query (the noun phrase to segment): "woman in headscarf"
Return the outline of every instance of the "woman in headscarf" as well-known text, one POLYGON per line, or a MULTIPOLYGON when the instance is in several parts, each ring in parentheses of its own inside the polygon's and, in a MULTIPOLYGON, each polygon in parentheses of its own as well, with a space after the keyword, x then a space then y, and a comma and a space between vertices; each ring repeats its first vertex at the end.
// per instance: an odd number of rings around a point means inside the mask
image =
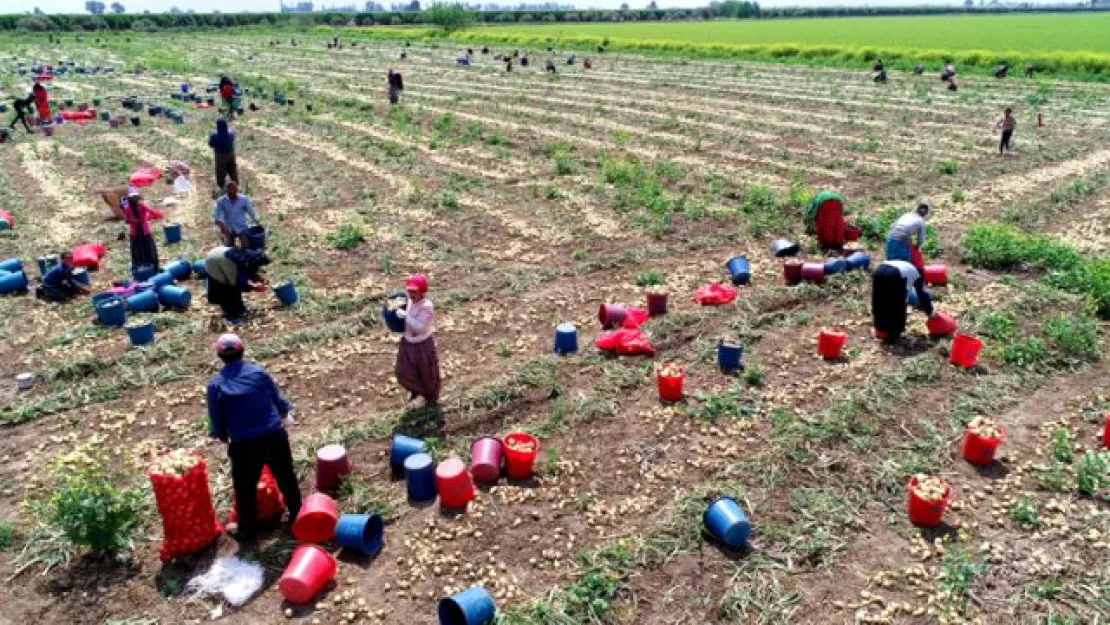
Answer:
POLYGON ((237 184, 239 182, 235 152, 235 133, 229 129, 227 118, 219 117, 216 122, 216 131, 210 134, 208 144, 214 150, 215 171, 217 187, 223 189, 227 180, 229 178, 237 184))
POLYGON ((48 93, 45 87, 40 83, 35 83, 32 91, 40 123, 49 121, 51 118, 48 93))
POLYGON ((233 119, 235 110, 235 89, 234 85, 227 75, 223 75, 219 83, 219 92, 223 105, 227 110, 226 114, 229 119, 233 119))
POLYGON ((409 298, 407 309, 396 311, 405 321, 405 330, 400 344, 396 362, 395 375, 401 386, 410 393, 410 401, 418 396, 423 397, 427 406, 436 406, 441 390, 441 377, 434 335, 434 308, 431 301, 427 298, 428 280, 426 276, 418 274, 413 276, 405 283, 405 289, 409 298))
POLYGON ((916 298, 918 308, 928 316, 932 316, 934 311, 931 296, 925 288, 921 273, 911 263, 900 260, 886 260, 878 265, 872 276, 872 304, 873 320, 876 337, 889 342, 897 342, 905 331, 907 312, 907 302, 912 291, 916 298))
POLYGON ((163 218, 162 213, 153 209, 142 199, 140 191, 135 187, 128 189, 127 198, 121 200, 121 211, 129 227, 129 236, 132 267, 151 266, 156 273, 159 269, 159 261, 157 249, 150 225, 150 221, 163 218))
POLYGON ((391 68, 388 73, 388 95, 390 104, 395 105, 399 103, 399 98, 404 88, 402 74, 396 71, 391 68))
POLYGON ((261 269, 270 262, 268 257, 260 250, 239 249, 234 247, 220 246, 209 251, 205 258, 205 269, 208 276, 208 302, 220 306, 225 318, 232 324, 241 323, 249 312, 243 301, 242 294, 247 291, 264 289, 266 282, 261 269))

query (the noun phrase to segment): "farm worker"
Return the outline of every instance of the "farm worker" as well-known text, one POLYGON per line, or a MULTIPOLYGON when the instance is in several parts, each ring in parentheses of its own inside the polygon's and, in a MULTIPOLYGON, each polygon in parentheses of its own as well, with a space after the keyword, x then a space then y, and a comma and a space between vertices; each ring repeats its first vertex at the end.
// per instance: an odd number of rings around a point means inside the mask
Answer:
POLYGON ((549 58, 546 64, 546 68, 547 72, 553 74, 557 72, 555 64, 553 60, 549 58))
POLYGON ((150 225, 151 219, 161 219, 163 214, 153 209, 142 199, 139 189, 133 187, 128 190, 126 198, 121 200, 121 211, 129 227, 129 236, 131 260, 132 267, 152 266, 156 273, 159 269, 159 262, 157 249, 150 225))
POLYGON ((270 374, 261 365, 243 360, 244 344, 235 334, 223 334, 215 342, 215 352, 224 365, 207 383, 207 404, 211 437, 227 444, 232 467, 232 479, 238 515, 238 537, 241 542, 250 543, 256 539, 257 525, 257 488, 264 466, 269 468, 282 494, 292 522, 301 509, 301 498, 285 424, 296 423, 291 416, 292 406, 283 396, 270 374))
POLYGON ((49 269, 43 277, 41 286, 36 290, 36 295, 47 300, 62 303, 79 294, 88 294, 90 289, 73 278, 72 271, 74 267, 72 253, 63 251, 60 255, 60 263, 49 269))
POLYGON ((22 122, 28 133, 32 133, 33 131, 28 122, 26 116, 32 109, 35 103, 35 96, 32 94, 22 98, 18 97, 14 98, 13 103, 14 117, 9 126, 13 131, 17 123, 22 122))
POLYGON ((952 92, 958 91, 958 85, 954 78, 950 78, 947 83, 947 89, 952 92))
POLYGON ((878 72, 884 71, 885 67, 881 59, 877 59, 873 66, 873 71, 878 72))
POLYGON ((951 63, 946 63, 944 66, 940 77, 942 81, 948 81, 956 76, 956 71, 954 67, 951 63))
POLYGON ((271 262, 262 250, 241 249, 229 246, 220 246, 209 251, 205 258, 205 269, 208 276, 208 302, 220 306, 225 318, 232 324, 240 324, 249 312, 244 303, 242 295, 245 291, 264 290, 266 282, 260 269, 271 262))
POLYGON ((390 104, 398 104, 401 93, 404 89, 402 73, 396 71, 391 68, 388 73, 388 95, 390 104))
POLYGON ((35 83, 32 91, 40 122, 49 121, 51 117, 50 112, 48 92, 44 86, 40 83, 35 83))
POLYGON ((219 91, 223 106, 227 108, 227 115, 229 119, 234 119, 234 105, 235 89, 233 84, 227 75, 222 75, 219 84, 219 91))
POLYGON ((1011 141, 1016 125, 1016 119, 1013 117, 1011 108, 1006 108, 1004 112, 1004 117, 996 125, 996 131, 1001 127, 1002 132, 999 147, 999 152, 1001 156, 1005 151, 1011 149, 1011 141))
POLYGON ((888 77, 887 73, 885 69, 879 69, 875 74, 873 81, 877 83, 883 83, 887 82, 888 77))
POLYGON ((213 214, 213 219, 224 237, 226 246, 235 246, 237 240, 242 239, 248 225, 248 218, 256 224, 260 224, 256 213, 247 196, 238 192, 238 184, 233 180, 227 183, 225 195, 219 198, 216 203, 213 214))
POLYGON ((235 133, 228 128, 227 118, 219 117, 216 122, 216 131, 210 134, 208 142, 209 147, 213 149, 214 155, 216 181, 219 188, 224 188, 228 178, 235 183, 239 182, 235 152, 235 133))
POLYGON ((885 255, 888 260, 899 260, 913 263, 915 255, 920 257, 919 249, 924 245, 926 233, 925 220, 930 211, 930 206, 927 202, 921 201, 915 210, 907 213, 898 218, 892 226, 887 236, 885 244, 885 255))
POLYGON ((585 57, 583 61, 583 68, 589 70, 587 69, 592 69, 593 65, 592 61, 589 57, 585 57))
POLYGON ((397 310, 398 315, 405 320, 405 330, 400 344, 396 362, 395 375, 401 386, 410 392, 410 400, 422 396, 428 406, 435 406, 438 401, 441 389, 441 377, 434 335, 434 309, 432 303, 427 297, 428 279, 425 275, 418 274, 410 277, 404 286, 410 301, 406 310, 397 310))
POLYGON ((899 260, 886 260, 877 266, 872 277, 872 307, 874 326, 877 336, 891 342, 897 341, 904 332, 906 323, 906 305, 910 289, 917 295, 918 306, 927 316, 932 316, 933 310, 931 296, 925 288, 923 279, 918 269, 908 262, 899 260))
POLYGON ((505 58, 506 68, 506 73, 511 73, 512 71, 513 64, 512 62, 512 58, 505 58))

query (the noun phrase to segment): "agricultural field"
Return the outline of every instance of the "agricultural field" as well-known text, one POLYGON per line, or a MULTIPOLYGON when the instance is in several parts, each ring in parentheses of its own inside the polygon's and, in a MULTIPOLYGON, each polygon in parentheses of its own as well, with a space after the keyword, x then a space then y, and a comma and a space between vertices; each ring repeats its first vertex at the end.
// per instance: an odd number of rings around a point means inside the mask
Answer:
MULTIPOLYGON (((302 299, 285 309, 268 293, 248 297, 257 312, 238 332, 295 405, 299 422, 290 432, 303 493, 313 490, 315 450, 331 442, 347 446, 354 472, 336 497, 343 512, 378 511, 386 518, 385 549, 374 559, 341 556, 337 584, 307 606, 285 606, 276 583, 294 545, 276 530, 262 542, 265 590, 241 609, 189 597, 184 584, 237 545, 227 535, 199 556, 159 563, 161 529, 145 470, 156 453, 195 448, 206 457, 219 519, 228 514, 232 490, 224 447, 207 439, 204 383, 217 368, 210 345, 225 326, 196 279, 189 311, 157 313, 154 345, 129 349, 123 331, 101 327, 87 302, 50 306, 29 296, 0 297, 0 570, 5 621, 99 625, 202 623, 434 623, 438 599, 475 583, 495 594, 501 625, 785 623, 1095 623, 1110 613, 1110 461, 1100 439, 1110 396, 1103 342, 1110 311, 1110 85, 1058 80, 963 78, 956 94, 935 78, 894 71, 884 86, 859 71, 605 53, 590 70, 563 63, 549 76, 540 49, 512 72, 479 51, 472 67, 456 67, 453 46, 393 43, 365 40, 328 51, 323 36, 277 35, 161 33, 49 45, 41 38, 3 39, 0 64, 4 102, 29 86, 14 70, 17 60, 115 66, 113 73, 60 75, 49 88, 55 101, 99 99, 116 116, 125 95, 183 108, 169 97, 184 81, 201 88, 224 72, 249 89, 256 108, 235 121, 240 171, 268 229, 272 280, 294 279, 302 299), (978 365, 967 370, 949 364, 950 339, 930 339, 917 312, 904 342, 887 347, 872 338, 867 273, 833 275, 824 283, 787 287, 769 245, 780 236, 800 241, 805 259, 824 258, 802 224, 810 197, 824 188, 842 192, 874 261, 890 222, 922 197, 934 203, 927 254, 947 267, 949 285, 934 289, 938 306, 986 343, 978 365), (528 430, 543 442, 535 478, 484 487, 464 514, 410 505, 386 458, 394 432, 429 438, 437 458, 467 457, 474 438, 528 430), (441 413, 411 407, 392 377, 397 338, 381 324, 381 303, 415 271, 430 274, 445 387, 441 413), (92 558, 65 539, 54 492, 88 474, 138 503, 115 556, 92 558), (644 305, 644 288, 662 285, 670 294, 668 313, 644 325, 656 357, 611 357, 595 349, 600 304, 644 305), (953 500, 939 528, 918 529, 906 519, 906 483, 918 473, 943 476, 953 500), (718 495, 735 498, 753 521, 750 546, 725 550, 703 532, 701 514, 718 495), (959 455, 966 424, 986 416, 1007 431, 996 463, 976 469, 959 455), (724 262, 736 253, 751 259, 753 279, 728 306, 702 307, 691 299, 697 286, 728 279, 724 262), (652 368, 666 362, 685 366, 685 400, 661 405, 652 368), (825 362, 815 353, 818 332, 834 325, 849 334, 843 358, 825 362), (725 376, 715 364, 720 339, 739 339, 745 347, 743 372, 725 376), (554 327, 567 320, 578 324, 581 351, 565 358, 551 353, 554 327), (1008 106, 1019 120, 1015 151, 1000 158, 994 126, 1008 106), (383 89, 389 67, 404 73, 403 104, 390 108, 383 89), (16 392, 14 377, 29 370, 38 376, 32 391, 16 392)), ((184 124, 142 114, 140 126, 63 125, 53 138, 16 132, 0 149, 0 207, 15 215, 15 231, 0 234, 0 258, 37 256, 91 240, 109 248, 93 290, 126 276, 129 262, 122 224, 105 220, 97 190, 124 183, 133 168, 189 163, 195 190, 164 207, 184 229, 183 242, 159 247, 162 258, 199 258, 219 240, 211 224, 213 111, 184 108, 184 124)), ((156 182, 147 197, 169 199, 173 188, 156 182)))

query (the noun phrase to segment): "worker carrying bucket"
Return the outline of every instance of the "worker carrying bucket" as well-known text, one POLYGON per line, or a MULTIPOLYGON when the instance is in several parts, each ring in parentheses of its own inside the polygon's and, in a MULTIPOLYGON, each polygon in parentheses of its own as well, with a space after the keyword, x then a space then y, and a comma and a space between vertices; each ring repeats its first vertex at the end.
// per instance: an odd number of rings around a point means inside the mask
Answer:
POLYGON ((916 267, 919 273, 923 271, 924 263, 920 251, 925 242, 926 234, 925 220, 929 215, 931 207, 927 201, 920 201, 915 210, 903 215, 896 220, 888 233, 885 244, 885 252, 887 260, 899 260, 911 263, 916 267))

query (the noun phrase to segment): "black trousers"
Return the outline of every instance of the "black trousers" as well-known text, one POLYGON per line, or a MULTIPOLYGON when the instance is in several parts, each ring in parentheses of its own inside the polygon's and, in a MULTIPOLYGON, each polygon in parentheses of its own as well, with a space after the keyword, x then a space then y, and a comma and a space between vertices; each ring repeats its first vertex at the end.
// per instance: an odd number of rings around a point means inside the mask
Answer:
POLYGON ((218 188, 224 189, 226 181, 229 179, 239 184, 239 179, 236 158, 234 152, 214 152, 216 181, 218 188))
POLYGON ((145 265, 149 265, 153 267, 156 274, 159 270, 159 261, 157 247, 152 234, 141 234, 130 237, 130 249, 132 266, 136 267, 145 265))
POLYGON ((887 341, 897 341, 905 331, 907 313, 907 298, 905 282, 900 272, 894 267, 880 265, 873 273, 872 294, 872 304, 873 320, 875 329, 887 333, 887 341))
POLYGON ((224 284, 210 277, 208 283, 208 299, 210 303, 220 306, 226 318, 233 319, 242 318, 246 312, 246 307, 242 295, 242 290, 237 286, 224 284))
POLYGON ((1007 150, 1011 149, 1011 141, 1013 134, 1014 130, 1003 130, 1002 132, 999 149, 1000 154, 1007 150))
POLYGON ((228 453, 232 463, 232 478, 238 513, 239 535, 245 540, 255 539, 257 532, 257 487, 264 466, 268 466, 276 481, 291 519, 295 519, 301 508, 301 497, 295 472, 287 432, 281 430, 272 434, 244 441, 234 441, 230 443, 228 453))
POLYGON ((33 131, 27 120, 25 113, 21 111, 17 111, 14 118, 10 124, 9 128, 13 129, 17 123, 22 122, 25 128, 29 133, 33 131))

